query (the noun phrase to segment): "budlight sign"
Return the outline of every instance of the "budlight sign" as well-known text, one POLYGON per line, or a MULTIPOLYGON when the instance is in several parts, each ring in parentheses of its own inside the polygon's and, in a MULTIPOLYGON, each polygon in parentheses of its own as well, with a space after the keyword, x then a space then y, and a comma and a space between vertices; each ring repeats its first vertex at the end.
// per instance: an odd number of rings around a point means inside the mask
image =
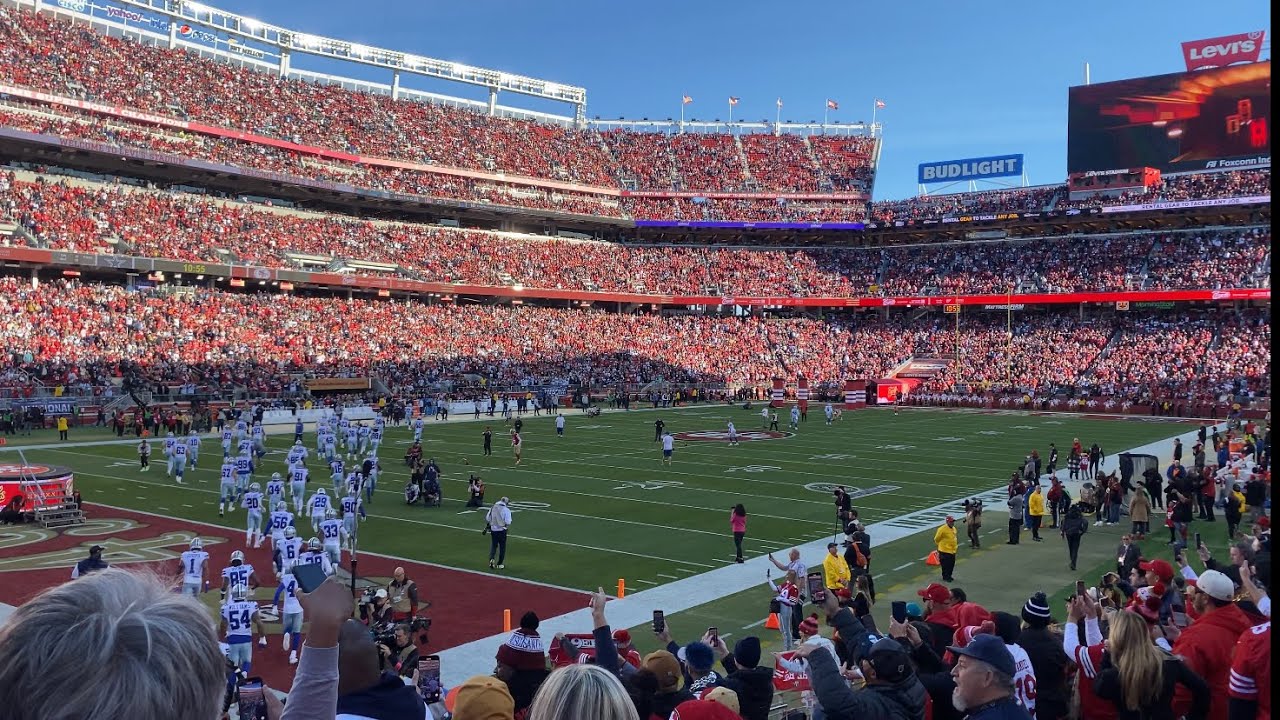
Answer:
POLYGON ((918 165, 918 184, 925 184, 949 182, 961 182, 1022 175, 1024 167, 1024 156, 1020 154, 925 163, 918 165))

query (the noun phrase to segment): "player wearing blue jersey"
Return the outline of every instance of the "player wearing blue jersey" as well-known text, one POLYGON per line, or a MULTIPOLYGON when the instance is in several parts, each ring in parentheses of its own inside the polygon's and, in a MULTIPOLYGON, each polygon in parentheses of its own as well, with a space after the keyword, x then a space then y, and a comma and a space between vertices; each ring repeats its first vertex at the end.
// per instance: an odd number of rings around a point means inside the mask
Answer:
POLYGON ((247 511, 246 540, 246 546, 260 547, 263 541, 263 520, 264 500, 259 483, 254 482, 242 498, 241 506, 247 511))
POLYGON ((219 511, 219 516, 223 517, 226 507, 233 507, 233 503, 237 493, 236 462, 225 458, 220 470, 219 511))

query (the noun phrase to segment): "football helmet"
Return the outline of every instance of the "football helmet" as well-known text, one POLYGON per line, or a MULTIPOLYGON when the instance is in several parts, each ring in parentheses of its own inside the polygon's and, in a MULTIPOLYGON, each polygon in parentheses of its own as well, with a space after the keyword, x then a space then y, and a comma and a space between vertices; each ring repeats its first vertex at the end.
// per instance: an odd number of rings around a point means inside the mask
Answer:
POLYGON ((296 528, 292 526, 289 526, 284 529, 284 534, 287 539, 292 539, 296 537, 297 533, 296 528))
POLYGON ((233 551, 230 557, 230 561, 232 566, 238 566, 243 564, 245 557, 242 551, 237 550, 233 551))
POLYGON ((189 546, 191 550, 202 550, 203 544, 201 538, 195 536, 190 542, 189 546))
POLYGON ((317 552, 321 550, 321 544, 320 540, 316 537, 311 537, 308 541, 308 548, 310 551, 317 552))
POLYGON ((248 593, 248 587, 243 584, 235 584, 230 591, 230 596, 233 601, 243 601, 247 599, 248 593))

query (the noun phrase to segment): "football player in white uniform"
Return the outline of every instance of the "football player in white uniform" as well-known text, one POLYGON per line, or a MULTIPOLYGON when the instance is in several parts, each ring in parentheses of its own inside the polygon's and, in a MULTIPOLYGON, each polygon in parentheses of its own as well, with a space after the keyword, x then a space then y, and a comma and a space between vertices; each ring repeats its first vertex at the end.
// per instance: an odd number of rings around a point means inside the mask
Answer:
POLYGON ((353 543, 357 533, 358 522, 367 518, 366 512, 358 491, 352 491, 341 499, 343 528, 345 532, 348 543, 353 543))
POLYGON ((224 426, 224 428, 221 432, 221 445, 224 457, 230 456, 234 433, 232 429, 224 426))
POLYGON ((259 646, 266 646, 266 637, 258 611, 257 603, 248 598, 249 592, 248 585, 238 584, 231 587, 231 599, 222 606, 220 630, 226 633, 226 641, 229 647, 228 660, 235 667, 247 675, 251 672, 253 634, 256 629, 259 636, 259 646))
POLYGON ((298 652, 300 648, 300 635, 303 623, 303 609, 296 597, 298 586, 297 581, 290 572, 286 571, 280 576, 280 583, 273 598, 273 602, 281 619, 282 649, 289 651, 289 663, 295 665, 298 661, 298 652), (283 604, 280 603, 283 594, 283 604))
POLYGON ((254 453, 257 458, 262 458, 266 453, 265 439, 266 441, 265 429, 260 422, 255 422, 251 430, 251 436, 253 444, 254 453))
POLYGON ((290 489, 295 513, 301 514, 306 500, 306 486, 309 479, 309 470, 304 466, 292 470, 290 474, 290 489))
POLYGON ((293 525, 294 519, 294 514, 288 511, 288 505, 282 499, 273 504, 274 509, 269 516, 269 531, 272 541, 273 553, 278 551, 285 538, 285 529, 293 525))
POLYGON ((237 493, 236 462, 228 458, 225 458, 220 470, 220 489, 219 516, 222 517, 226 508, 232 507, 237 493))
POLYGON ((328 555, 323 552, 321 543, 318 537, 312 537, 307 542, 307 549, 301 555, 299 559, 299 564, 319 564, 325 575, 332 575, 334 572, 334 567, 330 560, 328 555))
POLYGON ((180 558, 183 577, 182 593, 197 596, 207 588, 207 566, 209 558, 209 554, 203 550, 202 540, 197 536, 190 541, 189 550, 183 552, 180 558))
POLYGON ((246 541, 246 546, 260 547, 263 541, 263 513, 265 501, 259 483, 254 482, 242 499, 241 506, 247 510, 246 541))
POLYGON ((331 500, 324 487, 319 487, 308 502, 313 528, 313 532, 318 532, 319 522, 323 520, 327 509, 332 508, 331 500))
POLYGON ((202 442, 199 434, 192 430, 186 439, 188 462, 192 470, 197 468, 202 442))
POLYGON ((231 553, 230 565, 223 569, 221 575, 223 580, 220 595, 225 600, 228 590, 235 585, 244 585, 251 591, 261 585, 252 565, 246 563, 244 553, 238 550, 231 553))
POLYGON ((285 499, 285 484, 283 479, 279 473, 273 473, 266 487, 267 508, 275 508, 285 499))
POLYGON ((341 554, 341 548, 347 540, 347 534, 342 521, 337 518, 337 512, 331 507, 326 513, 326 519, 320 523, 320 535, 323 545, 323 549, 333 565, 337 566, 340 562, 341 554))
POLYGON ((172 454, 170 457, 170 467, 178 484, 185 484, 184 477, 187 465, 188 455, 188 447, 182 439, 178 439, 172 449, 172 454))
POLYGON ((277 548, 277 555, 274 559, 278 575, 288 571, 300 559, 303 543, 302 539, 297 537, 296 528, 291 524, 285 528, 283 540, 277 548))

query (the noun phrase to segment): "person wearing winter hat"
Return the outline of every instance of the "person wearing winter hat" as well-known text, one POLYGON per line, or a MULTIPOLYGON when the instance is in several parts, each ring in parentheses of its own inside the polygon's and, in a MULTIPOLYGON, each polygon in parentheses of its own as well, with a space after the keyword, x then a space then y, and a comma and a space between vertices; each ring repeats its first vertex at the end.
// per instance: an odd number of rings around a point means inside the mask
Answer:
POLYGON ((642 659, 638 651, 634 648, 632 638, 628 630, 624 629, 613 630, 612 635, 618 654, 623 661, 635 668, 641 667, 642 659))
POLYGON ((678 659, 667 650, 659 650, 645 656, 642 662, 642 671, 655 675, 657 682, 657 691, 653 697, 652 714, 658 717, 668 717, 678 705, 693 698, 692 694, 683 687, 683 675, 678 659))
POLYGON ((722 639, 715 638, 715 649, 723 656, 722 663, 728 675, 722 680, 722 689, 726 688, 735 692, 737 707, 733 708, 746 720, 767 720, 774 695, 773 668, 760 666, 762 651, 760 638, 753 636, 748 636, 738 640, 730 655, 722 639))
POLYGON ((490 676, 474 676, 455 688, 445 698, 445 707, 452 715, 453 720, 510 720, 514 717, 515 709, 514 701, 507 685, 497 678, 490 676))
POLYGON ((494 675, 508 684, 517 712, 529 707, 538 688, 548 675, 547 658, 542 640, 537 631, 540 621, 534 612, 530 611, 521 616, 520 625, 499 648, 496 657, 497 666, 494 675))
POLYGON ((1068 715, 1070 700, 1066 671, 1072 662, 1063 649, 1060 637, 1048 628, 1054 622, 1045 593, 1036 591, 1025 603, 1021 615, 1025 626, 1019 636, 1019 643, 1026 652, 1037 682, 1035 717, 1039 720, 1060 720, 1068 715))

